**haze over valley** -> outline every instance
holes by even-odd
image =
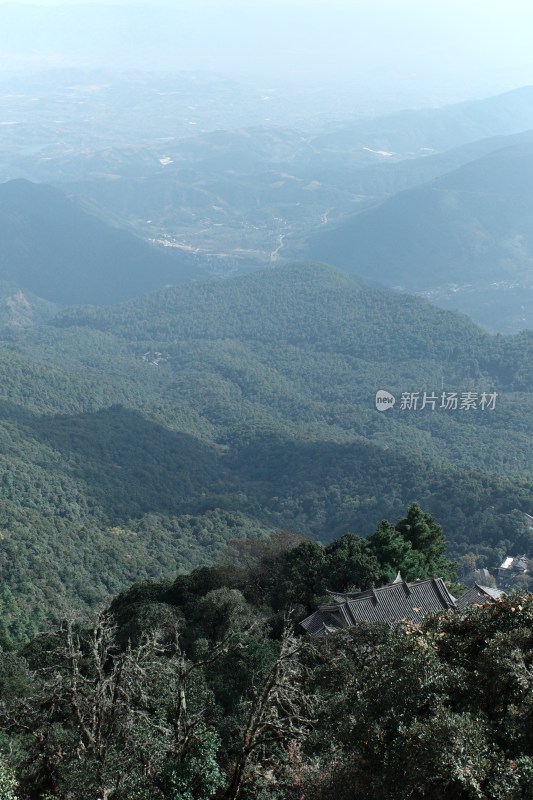
[[[464,311],[492,331],[515,332],[531,325],[530,244],[528,240],[528,176],[533,115],[533,89],[525,87],[501,95],[437,108],[413,110],[360,121],[296,120],[302,127],[282,125],[258,114],[259,95],[232,81],[185,73],[164,78],[73,70],[54,70],[33,78],[17,78],[23,89],[0,96],[2,114],[0,164],[4,192],[15,192],[14,179],[53,185],[86,212],[147,242],[162,266],[138,284],[132,274],[133,292],[183,280],[240,273],[255,267],[304,259],[336,263],[351,273],[423,295],[444,306]],[[12,262],[2,276],[9,281],[19,267],[11,255],[20,225],[39,230],[34,220],[44,193],[17,185],[17,227],[4,219],[9,229],[4,256]],[[64,210],[38,239],[49,261],[47,236],[59,252],[73,232],[72,221]],[[73,302],[98,302],[103,294],[120,299],[101,285],[102,294],[71,295]],[[25,289],[38,290],[20,276],[19,282]],[[521,176],[522,191],[513,181],[512,174]],[[402,230],[403,243],[394,238],[396,230]],[[23,251],[29,242],[19,237]]]

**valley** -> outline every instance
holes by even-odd
[[[52,72],[36,87],[50,107],[46,113],[24,93],[4,95],[0,113],[6,134],[0,144],[0,175],[53,184],[81,204],[85,210],[162,248],[191,255],[186,277],[222,276],[248,271],[281,258],[332,261],[355,274],[421,294],[446,307],[460,309],[491,330],[512,333],[530,325],[528,305],[518,302],[531,291],[526,274],[530,248],[522,233],[511,230],[501,244],[483,241],[483,227],[477,230],[475,218],[463,231],[462,256],[471,260],[470,270],[481,270],[474,259],[485,259],[486,248],[513,274],[510,282],[493,281],[488,274],[466,282],[438,264],[439,279],[430,283],[417,273],[417,253],[403,253],[395,242],[386,268],[366,270],[366,239],[358,240],[358,227],[375,218],[375,242],[379,242],[379,229],[399,224],[382,216],[404,200],[401,191],[424,192],[426,184],[459,170],[470,193],[475,192],[475,172],[465,165],[492,158],[497,177],[497,151],[520,146],[527,162],[533,124],[533,92],[528,87],[493,98],[437,109],[424,109],[346,123],[316,122],[309,127],[287,127],[257,116],[254,103],[260,102],[247,88],[186,74],[167,78],[173,86],[131,76],[118,79],[107,73],[86,74],[79,70],[70,73]],[[204,116],[191,136],[189,115],[193,96],[201,99]],[[220,116],[228,92],[243,104],[232,104],[233,119]],[[430,213],[448,215],[440,225],[457,223],[446,206]],[[414,265],[410,281],[402,277],[401,259]],[[353,238],[342,255],[344,230],[353,225]],[[497,196],[506,192],[494,185],[495,201],[488,213],[499,216]],[[81,127],[77,114],[80,103],[90,115]],[[442,248],[440,257],[453,265],[458,257]],[[405,212],[416,225],[418,209],[407,206]],[[35,142],[36,118],[41,126],[40,143]],[[237,123],[257,119],[253,126]],[[521,275],[520,259],[527,267]],[[297,121],[309,125],[310,118]]]

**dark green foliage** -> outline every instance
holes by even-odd
[[[5,800],[17,800],[17,792],[16,794],[17,784],[15,776],[12,770],[3,763],[3,761],[0,761],[0,796]]]
[[[284,556],[281,563],[280,599],[275,606],[301,605],[310,611],[327,588],[325,584],[327,556],[323,546],[314,541],[306,541],[288,551]]]
[[[412,580],[412,546],[391,522],[384,520],[379,524],[375,533],[370,536],[368,540],[370,551],[374,554],[381,566],[384,575],[388,581],[392,581],[399,570],[406,580]]]
[[[322,757],[323,768],[314,769],[306,780],[320,784],[318,791],[309,783],[305,798],[413,798],[436,797],[440,800],[526,798],[530,790],[526,788],[533,744],[530,735],[531,676],[528,667],[532,654],[530,596],[516,597],[460,615],[449,613],[428,620],[420,630],[412,626],[381,639],[370,640],[365,626],[320,641],[325,666],[315,672],[317,687],[323,697],[321,726],[332,724],[330,736],[338,729],[337,750],[331,754],[336,766],[328,765],[329,753]],[[333,695],[330,685],[332,677],[341,697]],[[317,754],[321,750],[318,739],[313,743]]]
[[[216,759],[220,746],[220,739],[215,731],[209,731],[193,742],[187,759],[183,761],[179,760],[169,766],[161,779],[164,797],[170,800],[209,800],[224,784],[224,775]]]
[[[224,587],[212,590],[199,600],[191,620],[198,635],[215,642],[222,641],[232,630],[245,628],[252,625],[255,620],[255,615],[239,590]]]
[[[13,595],[7,584],[0,586],[0,647],[6,650],[11,650],[22,641],[26,640],[36,632],[34,620],[31,619],[27,611],[23,610]]]
[[[3,702],[8,701],[8,702],[21,697],[31,692],[32,682],[31,676],[28,669],[28,664],[25,658],[15,654],[6,652],[0,650],[0,697]]]
[[[461,614],[451,611],[426,618],[422,625],[404,624],[391,631],[388,626],[367,623],[309,642],[284,631],[281,642],[273,639],[265,618],[275,610],[262,599],[262,609],[249,603],[237,588],[221,584],[224,575],[247,586],[254,564],[233,571],[226,568],[201,569],[170,584],[138,584],[115,600],[114,612],[121,626],[116,631],[105,617],[92,630],[74,629],[70,640],[62,630],[34,642],[25,652],[35,671],[29,672],[24,658],[6,653],[0,660],[0,746],[5,754],[7,774],[14,768],[22,800],[43,800],[46,790],[65,800],[111,787],[121,800],[149,796],[159,800],[213,800],[220,797],[275,798],[279,800],[410,800],[434,797],[440,800],[528,800],[533,769],[533,604],[531,595],[521,594]],[[322,560],[315,544],[304,542],[278,554],[274,569],[283,585],[285,573],[303,582],[331,557],[334,569],[360,565],[367,543],[352,535],[324,548]],[[433,524],[419,508],[410,508],[397,527]],[[152,638],[142,627],[160,623],[151,613],[154,606],[169,609],[160,634]],[[118,676],[122,686],[116,706],[103,702]],[[137,640],[128,642],[123,633],[134,618],[139,626]],[[88,734],[78,731],[77,706]],[[90,728],[93,708],[101,724]],[[422,553],[429,540],[424,537],[416,542]],[[179,619],[180,635],[176,640],[174,621]],[[97,749],[90,730],[99,731]],[[379,528],[391,534],[390,523]],[[266,546],[262,557],[272,559]]]
[[[380,565],[369,549],[365,540],[352,534],[346,534],[339,539],[333,542],[325,548],[325,576],[328,583],[328,588],[333,588],[339,591],[362,591],[378,580],[380,572]]]
[[[395,526],[386,521],[380,523],[376,531],[368,540],[370,550],[378,560],[385,576],[391,580],[399,570],[406,581],[439,576],[451,579],[457,567],[444,557],[448,546],[442,529],[433,516],[422,511],[417,503],[409,507],[406,517],[399,520]]]

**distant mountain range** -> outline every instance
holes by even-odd
[[[392,520],[416,499],[445,526],[453,557],[491,566],[505,551],[533,552],[533,541],[522,512],[532,513],[533,334],[491,335],[465,316],[436,307],[410,291],[466,310],[489,327],[512,332],[533,324],[532,237],[533,133],[532,90],[526,89],[487,101],[369,121],[322,134],[263,126],[130,145],[108,128],[109,147],[86,147],[80,128],[66,149],[49,119],[38,131],[26,120],[24,149],[10,128],[2,155],[6,169],[21,163],[31,178],[54,177],[57,187],[19,179],[0,184],[0,548],[5,608],[11,591],[31,627],[71,606],[90,607],[135,579],[169,577],[221,556],[231,539],[265,535],[279,527],[326,540],[346,532],[370,533],[384,516]],[[378,391],[394,402],[382,414],[375,405]],[[99,88],[102,114],[114,92]],[[335,262],[343,271],[317,262]]]
[[[26,96],[23,81],[17,82],[17,98],[5,102],[6,125],[0,149],[0,175],[24,177],[52,184],[78,198],[85,208],[149,241],[171,244],[179,254],[196,253],[193,271],[195,275],[228,275],[266,263],[310,257],[304,245],[311,233],[325,230],[405,189],[413,188],[504,146],[528,140],[525,131],[533,128],[533,88],[527,87],[484,100],[432,109],[420,109],[349,123],[329,123],[323,132],[279,126],[267,121],[231,129],[207,130],[196,124],[193,97],[198,78],[183,76],[146,84],[102,74],[84,76],[82,70],[64,76],[65,91],[62,95],[60,73],[46,83],[29,83]],[[73,111],[80,103],[97,122],[87,131]],[[228,96],[230,85],[213,83],[213,96]],[[26,98],[41,96],[41,88],[45,96],[35,107]],[[200,84],[199,95],[211,86]],[[166,273],[162,264],[152,271]],[[517,329],[515,319],[508,329]],[[183,135],[198,130],[198,135]]]
[[[441,304],[461,309],[494,330],[514,331],[533,326],[533,232],[530,224],[533,214],[533,133],[519,144],[494,151],[426,184],[395,195],[377,206],[365,210],[337,227],[312,238],[306,256],[341,266],[353,274],[406,290],[421,293]]]
[[[528,86],[493,97],[436,108],[408,110],[395,114],[345,126],[315,138],[313,144],[319,149],[337,152],[340,159],[350,162],[352,156],[359,153],[361,158],[368,158],[369,153],[382,159],[393,159],[426,155],[436,152],[441,152],[493,136],[514,134],[533,128],[533,86]]]

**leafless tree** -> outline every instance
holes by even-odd
[[[311,716],[315,699],[305,691],[304,682],[307,672],[302,655],[310,646],[306,640],[295,638],[289,618],[287,616],[282,636],[279,653],[267,674],[261,686],[255,691],[251,702],[250,709],[242,734],[240,752],[234,764],[229,783],[224,796],[225,800],[236,800],[246,775],[246,769],[253,754],[261,749],[277,744],[282,745],[301,741],[312,726],[313,722]]]
[[[35,674],[36,693],[0,710],[1,721],[4,728],[32,734],[35,746],[28,767],[26,784],[51,793],[58,793],[58,768],[78,763],[98,798],[111,798],[125,778],[124,753],[147,780],[154,778],[166,761],[185,759],[193,741],[205,734],[206,707],[189,702],[188,694],[194,674],[218,659],[237,643],[239,638],[232,631],[198,660],[190,661],[181,648],[177,629],[163,636],[157,631],[144,635],[137,646],[118,647],[115,625],[109,615],[101,614],[89,631],[78,631],[71,621],[66,622],[54,638],[54,646],[42,655],[49,664]],[[146,747],[141,734],[142,730],[149,731],[150,747]]]

